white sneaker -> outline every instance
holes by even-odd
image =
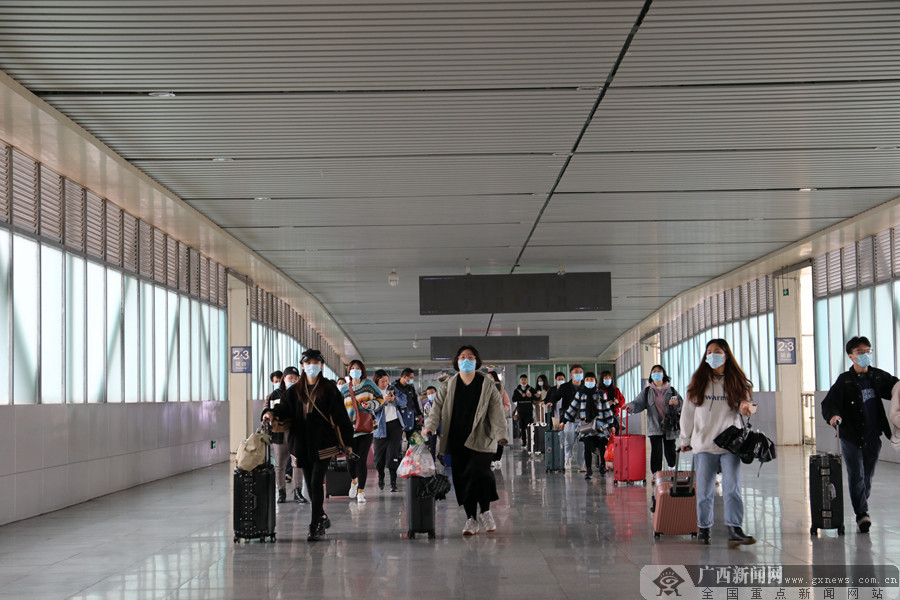
[[[361,490],[357,493],[356,497],[357,503],[361,504],[367,502],[366,496],[364,491]]]
[[[478,534],[479,528],[478,521],[474,518],[468,518],[462,533],[465,536]]]
[[[479,515],[479,520],[482,526],[486,532],[492,532],[496,531],[496,524],[494,519],[490,511],[487,511]]]
[[[351,499],[357,496],[358,490],[358,483],[355,483],[351,482],[351,483],[348,495]]]

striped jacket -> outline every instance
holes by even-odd
[[[374,414],[382,406],[383,402],[381,390],[369,379],[365,379],[353,388],[356,398],[358,404],[365,402],[369,402],[369,409],[359,409],[363,412],[368,412]],[[343,396],[344,404],[351,422],[355,423],[356,417],[356,413],[349,390],[349,383],[341,386],[340,390]],[[354,433],[354,437],[367,434]]]
[[[589,419],[588,414],[588,403],[593,402],[595,407],[594,430],[583,434],[582,437],[591,436],[608,437],[610,430],[615,422],[615,410],[604,391],[596,389],[589,390],[583,386],[579,386],[574,397],[562,418],[563,421],[587,423]]]

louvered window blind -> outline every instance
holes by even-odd
[[[57,243],[63,242],[63,224],[64,220],[63,209],[63,186],[61,176],[48,168],[40,167],[40,235]]]
[[[37,233],[38,229],[38,164],[33,160],[20,152],[14,150],[12,154],[12,175],[11,179],[12,209],[12,223],[20,229],[32,233]]]

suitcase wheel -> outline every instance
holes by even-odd
[[[613,483],[614,487],[618,487],[618,481],[614,481]]]
[[[690,534],[691,538],[697,538],[697,532],[694,532]]]
[[[656,532],[654,532],[654,539],[659,539],[661,535],[660,533]]]
[[[415,539],[415,532],[410,530],[407,535],[408,539]]]
[[[845,529],[843,525],[842,525],[837,528],[837,530],[839,535],[844,535],[845,531]]]
[[[435,530],[430,530],[427,535],[429,539],[435,539],[436,535]]]
[[[270,536],[270,541],[273,542],[277,541],[276,540],[276,537],[274,533]]]
[[[810,535],[815,536],[816,536],[818,532],[818,528],[816,527],[811,527],[810,530]]]

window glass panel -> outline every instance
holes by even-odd
[[[159,399],[154,392],[158,377],[153,364],[155,349],[153,342],[155,309],[154,304],[156,297],[156,289],[153,284],[142,280],[140,297],[141,313],[141,320],[140,329],[141,333],[140,358],[141,402],[152,402]]]
[[[200,380],[201,386],[200,399],[206,401],[212,400],[210,386],[211,377],[210,360],[210,308],[208,304],[197,303],[200,304],[200,324],[199,328],[200,350]]]
[[[122,379],[122,324],[123,320],[122,309],[122,274],[112,269],[107,269],[107,354],[107,402],[121,402],[123,398]]]
[[[179,324],[178,328],[179,336],[179,355],[178,359],[179,371],[179,392],[178,401],[192,401],[191,374],[191,322],[190,299],[187,297],[179,297],[179,316],[178,314]]]
[[[856,335],[868,337],[871,341],[874,337],[875,331],[874,298],[874,289],[870,287],[859,289],[857,293],[858,303],[858,327]]]
[[[146,382],[145,393],[145,399],[149,398],[149,401],[163,402],[167,400],[168,386],[168,363],[169,349],[167,303],[167,294],[165,288],[148,283],[142,283],[142,299],[146,297],[147,312],[142,317],[143,343],[144,351],[142,355],[143,373]],[[152,396],[147,395],[152,392]]]
[[[843,305],[842,309],[843,317],[843,333],[841,345],[845,344],[850,339],[855,336],[859,335],[858,306],[858,297],[856,292],[847,292],[843,294]]]
[[[229,364],[227,329],[227,312],[224,310],[219,310],[219,374],[220,390],[219,399],[223,401],[228,400],[228,386]]]
[[[831,296],[828,300],[829,340],[829,349],[830,379],[836,378],[838,374],[845,370],[844,368],[845,362],[843,329],[844,325],[843,321],[842,300],[841,296]],[[830,384],[822,389],[830,389]]]
[[[894,321],[892,313],[892,297],[890,284],[883,284],[876,287],[874,291],[875,297],[875,323],[871,340],[874,346],[873,358],[875,366],[893,373],[897,373],[895,362],[894,351],[895,347],[894,340]]]
[[[41,246],[41,404],[55,404],[62,403],[64,399],[64,341],[64,252],[50,246]]]
[[[215,401],[221,400],[220,395],[219,368],[220,370],[219,357],[219,310],[215,308],[210,307],[209,312],[209,319],[207,325],[209,332],[209,337],[210,357],[209,359],[210,371],[209,377],[210,385],[209,399]]]
[[[86,273],[84,260],[71,254],[66,254],[66,330],[65,341],[66,351],[65,386],[67,403],[85,403],[86,367],[86,294],[85,281]]]
[[[767,316],[767,327],[768,331],[767,338],[768,358],[767,362],[768,366],[770,386],[769,391],[776,391],[777,387],[775,361],[774,342],[775,331],[774,320],[774,313],[770,312]]]
[[[0,405],[6,405],[11,403],[10,394],[10,385],[9,328],[10,311],[9,292],[9,279],[11,263],[10,246],[10,235],[6,230],[0,229],[0,348],[6,356],[0,363]]]
[[[106,329],[106,280],[104,267],[92,262],[87,262],[87,328],[86,332],[87,342],[87,402],[103,402],[105,398]]]
[[[124,320],[123,324],[124,396],[126,402],[141,402],[141,384],[145,377],[140,360],[141,326],[140,296],[139,292],[140,284],[134,277],[124,276],[123,305]],[[152,379],[148,382],[152,387]]]
[[[178,358],[179,344],[179,328],[180,308],[178,296],[175,292],[168,291],[167,296],[167,348],[166,365],[168,389],[166,401],[173,402],[179,401],[179,362]]]
[[[39,297],[38,281],[39,271],[37,242],[14,235],[13,242],[13,379],[13,398],[15,404],[35,404],[37,397],[38,341],[39,305],[36,301]]]
[[[199,301],[195,300],[190,300],[191,318],[190,328],[191,332],[190,351],[190,369],[191,401],[197,401],[202,400],[201,391],[201,381],[202,377],[201,360],[202,346],[200,338],[200,318]]]
[[[823,298],[815,300],[814,313],[814,330],[815,352],[816,378],[816,386],[817,390],[830,390],[831,374],[830,369],[829,340],[828,300]]]

